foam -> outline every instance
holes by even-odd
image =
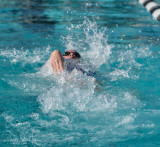
[[[29,51],[29,50],[22,48],[20,50],[15,48],[12,49],[0,50],[0,56],[7,58],[12,64],[21,63],[23,65],[28,64],[39,63],[43,63],[46,55],[47,57],[50,51],[50,46],[49,46],[43,50],[38,48],[36,49],[32,52]]]
[[[107,62],[108,59],[111,53],[111,49],[113,48],[113,45],[109,45],[108,43],[108,39],[107,28],[98,28],[98,27],[94,20],[92,21],[87,18],[84,19],[86,20],[82,23],[84,24],[77,25],[75,26],[71,24],[71,26],[67,29],[71,32],[68,36],[64,37],[63,36],[63,41],[67,49],[74,49],[80,52],[82,56],[84,59],[88,59],[95,67],[95,68],[99,68],[103,63]],[[72,33],[72,30],[77,31],[77,32],[82,31],[82,34],[77,35],[77,33]],[[81,37],[82,36],[84,37]]]

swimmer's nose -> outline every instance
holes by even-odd
[[[73,53],[70,53],[69,57],[70,55],[70,58],[74,58],[75,57]]]

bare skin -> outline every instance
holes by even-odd
[[[64,72],[63,62],[63,58],[59,50],[54,50],[56,51],[53,51],[50,57],[50,63],[52,67],[55,74],[60,74],[63,70]]]
[[[56,51],[53,51],[50,57],[50,63],[52,67],[55,74],[59,74],[63,72],[64,71],[64,67],[63,63],[64,59],[76,59],[76,56],[75,58],[74,53],[77,51],[73,50],[68,50],[66,51],[71,53],[67,56],[62,56],[62,55],[59,50],[54,50]]]

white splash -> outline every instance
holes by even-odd
[[[48,56],[48,53],[49,55],[51,49],[49,45],[48,47],[43,49],[43,50],[39,48],[37,48],[31,52],[27,49],[21,48],[20,50],[15,48],[12,49],[0,50],[0,56],[7,58],[12,64],[15,64],[19,62],[23,65],[28,64],[39,63],[43,63],[45,58],[43,57]]]
[[[63,36],[63,41],[67,49],[73,49],[79,51],[84,59],[88,59],[96,68],[99,68],[103,63],[107,62],[108,59],[111,53],[111,49],[113,48],[113,45],[109,45],[108,43],[108,39],[107,28],[99,28],[94,20],[92,21],[88,20],[90,19],[85,18],[85,22],[84,20],[83,24],[77,25],[76,26],[72,24],[71,25],[68,29],[71,32],[68,36],[64,37]],[[78,31],[72,33],[73,29],[74,31]]]

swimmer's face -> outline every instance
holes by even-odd
[[[73,50],[68,50],[65,52],[64,53],[62,56],[66,59],[78,59],[82,57],[80,55],[77,51]]]

